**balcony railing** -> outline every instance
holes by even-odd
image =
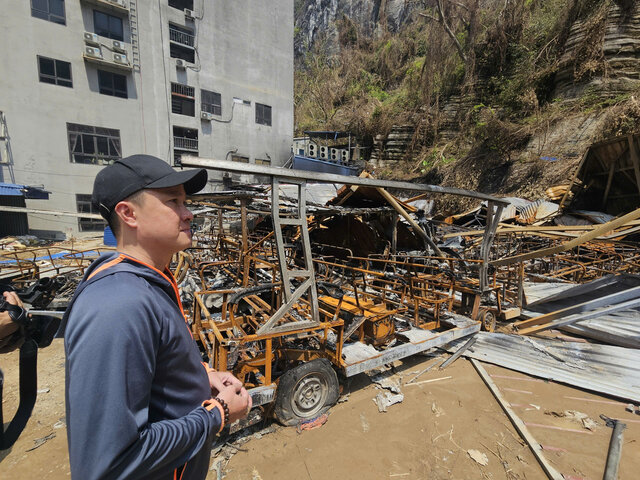
[[[194,139],[190,138],[174,136],[174,148],[184,150],[194,151],[197,152],[198,150],[198,139]]]
[[[193,48],[195,43],[194,40],[194,35],[179,31],[175,29],[170,27],[170,41],[171,41]]]

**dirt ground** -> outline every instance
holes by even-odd
[[[397,480],[424,479],[542,479],[546,476],[470,363],[462,358],[443,371],[435,369],[419,377],[415,385],[405,383],[434,361],[421,355],[396,364],[391,378],[400,380],[404,401],[389,407],[387,413],[379,413],[373,400],[380,391],[365,374],[345,382],[343,394],[349,398],[331,409],[327,423],[319,428],[298,433],[296,428],[277,427],[273,433],[250,435],[221,451],[235,452],[227,463],[220,451],[214,459],[207,480],[217,480],[216,462],[221,461],[224,478],[241,480],[278,479],[384,479]],[[547,382],[492,365],[483,364],[503,394],[543,448],[547,460],[569,480],[602,478],[611,431],[600,418],[600,413],[626,422],[619,479],[635,479],[640,468],[640,416],[625,412],[625,403],[558,384]],[[22,435],[10,450],[0,452],[0,478],[39,479],[61,479],[70,477],[64,418],[64,354],[61,340],[55,340],[51,347],[41,350],[39,360],[39,395],[33,415]],[[0,367],[6,372],[3,404],[5,423],[11,418],[18,402],[18,354],[14,352],[0,356]],[[569,410],[583,413],[596,423],[593,431],[587,429],[581,421],[565,416],[555,416]],[[469,450],[477,450],[476,461],[471,458]]]

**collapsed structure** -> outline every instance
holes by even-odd
[[[214,368],[232,371],[249,388],[255,407],[249,423],[272,413],[284,424],[295,424],[317,416],[336,403],[339,393],[338,375],[348,377],[436,347],[454,348],[482,330],[487,331],[464,355],[638,402],[638,374],[622,365],[598,365],[598,373],[607,375],[607,383],[594,382],[586,363],[576,372],[565,351],[557,350],[554,339],[521,341],[522,336],[559,329],[618,346],[605,354],[628,359],[640,346],[637,324],[640,301],[640,251],[636,244],[640,209],[598,225],[560,214],[555,204],[498,198],[464,190],[362,177],[348,177],[189,157],[183,160],[185,165],[257,175],[271,183],[236,191],[198,195],[192,199],[196,228],[194,247],[180,254],[173,266],[194,338]],[[22,287],[46,291],[37,307],[43,307],[57,294],[55,306],[64,306],[84,270],[100,252],[50,248],[5,253],[0,273]],[[429,218],[429,198],[435,195],[464,195],[484,202],[475,210],[444,219]],[[559,367],[534,368],[531,362],[513,362],[495,352],[496,348],[525,355],[525,346]],[[419,195],[402,201],[389,191],[413,191]]]

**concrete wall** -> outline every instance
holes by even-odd
[[[51,192],[50,200],[29,200],[26,205],[34,208],[76,212],[76,193],[91,194],[94,176],[103,166],[72,163],[70,159],[67,122],[119,130],[123,156],[141,152],[155,155],[173,164],[173,125],[198,130],[198,155],[205,158],[230,159],[231,152],[254,159],[270,159],[273,166],[283,165],[289,158],[293,132],[293,0],[235,0],[231,2],[194,0],[195,20],[187,19],[182,11],[169,7],[167,0],[140,0],[131,3],[132,16],[112,9],[107,1],[95,0],[65,0],[66,26],[31,16],[30,1],[0,0],[0,28],[3,40],[0,44],[0,109],[6,116],[13,156],[13,166],[0,166],[1,181],[43,186]],[[132,62],[131,25],[139,32],[139,65],[130,70],[97,64],[84,58],[84,31],[93,32],[93,9],[124,18],[124,44]],[[170,58],[169,22],[195,30],[196,61],[185,69],[176,68],[176,58]],[[37,55],[71,62],[73,88],[38,82]],[[129,98],[123,99],[98,93],[97,68],[127,75]],[[171,113],[171,81],[195,87],[195,117]],[[78,233],[78,222],[70,217],[30,215],[30,228],[69,235]],[[200,88],[221,93],[222,113],[209,122],[200,118]],[[272,126],[258,125],[255,120],[255,102],[272,106]],[[100,38],[102,45],[111,45],[111,39]],[[103,54],[110,59],[111,52],[103,47]],[[234,97],[250,103],[234,103]],[[220,178],[213,171],[211,179]]]

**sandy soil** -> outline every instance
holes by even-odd
[[[366,374],[358,376],[345,383],[344,392],[349,399],[333,408],[325,426],[298,434],[295,428],[277,427],[272,434],[249,436],[235,444],[240,451],[226,446],[213,460],[208,480],[218,479],[215,464],[220,461],[226,479],[388,479],[393,480],[430,479],[542,479],[546,476],[470,363],[462,358],[443,371],[433,370],[420,377],[417,382],[451,376],[447,379],[415,385],[404,384],[434,360],[419,356],[396,364],[392,378],[403,380],[404,402],[389,407],[387,413],[379,413],[373,400],[379,391]],[[619,479],[635,479],[640,468],[640,416],[625,412],[624,403],[565,386],[539,380],[496,366],[484,365],[516,412],[529,425],[530,433],[545,447],[545,454],[550,463],[568,479],[602,479],[611,431],[598,416],[602,414],[626,421]],[[69,476],[64,409],[64,356],[61,340],[55,340],[51,347],[41,350],[39,360],[39,394],[34,413],[22,435],[10,450],[0,452],[0,478],[20,478],[63,479]],[[6,422],[12,415],[18,403],[18,354],[0,355],[0,367],[6,372],[3,406]],[[578,420],[551,415],[566,410],[581,411],[597,423],[594,431],[587,430]],[[484,466],[470,458],[468,450],[478,450],[489,462]],[[221,453],[236,451],[227,463]]]

